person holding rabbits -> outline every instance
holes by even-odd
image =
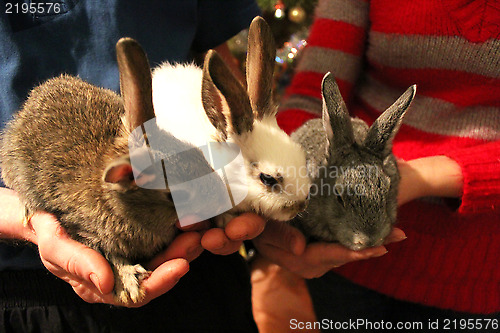
[[[253,242],[264,260],[258,265],[272,267],[272,261],[305,278],[312,301],[317,320],[327,319],[338,321],[361,318],[374,321],[408,321],[437,319],[498,318],[500,311],[500,273],[498,262],[500,255],[500,80],[500,1],[438,1],[424,0],[410,1],[320,0],[315,13],[316,17],[293,79],[280,108],[278,123],[287,133],[293,133],[307,121],[322,115],[321,83],[325,73],[331,72],[335,78],[351,116],[359,118],[370,125],[409,86],[417,84],[416,95],[393,142],[393,151],[397,158],[401,180],[399,186],[397,227],[403,229],[407,239],[387,247],[390,252],[377,258],[346,264],[354,258],[355,252],[340,249],[338,244],[315,243],[305,246],[303,236],[291,227],[278,231],[287,234],[292,241],[279,241],[274,238],[278,229],[273,223],[267,223],[265,231]],[[275,308],[265,308],[266,294],[254,286],[254,297],[262,306],[261,310],[288,321],[289,317]],[[282,297],[293,293],[284,289]],[[399,229],[399,240],[406,238]],[[367,258],[363,249],[358,257]]]
[[[256,328],[251,312],[249,279],[246,264],[238,254],[230,255],[238,249],[244,239],[251,238],[261,232],[265,222],[255,214],[246,214],[232,220],[225,229],[213,228],[202,234],[197,229],[209,227],[204,223],[189,227],[164,251],[146,265],[153,271],[145,283],[146,298],[133,305],[136,309],[108,306],[118,304],[113,297],[113,271],[101,254],[70,238],[51,214],[39,212],[32,217],[28,226],[22,224],[23,209],[16,192],[4,187],[0,187],[0,237],[18,243],[0,242],[0,331],[62,331],[101,331],[105,328],[116,331],[137,331],[148,327],[160,331],[233,331],[255,332]],[[82,79],[97,86],[118,91],[120,82],[115,55],[115,44],[121,37],[130,36],[141,42],[153,66],[167,60],[174,62],[188,61],[214,47],[230,65],[232,61],[225,40],[247,27],[260,10],[253,0],[228,1],[156,2],[151,1],[141,2],[110,0],[106,1],[62,1],[56,6],[44,7],[44,13],[6,13],[0,19],[0,63],[1,91],[5,97],[0,103],[0,119],[2,128],[20,106],[31,88],[43,81],[63,73],[77,75]],[[202,253],[204,248],[224,256]],[[25,241],[36,244],[37,248],[27,245]]]

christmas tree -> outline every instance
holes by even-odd
[[[312,22],[315,8],[317,0],[256,0],[262,11],[262,15],[270,26],[276,41],[277,52],[276,53],[275,88],[276,96],[278,100],[289,83],[298,57],[300,56],[300,52],[306,44],[309,28]],[[241,62],[243,71],[245,66],[244,62],[246,55],[248,31],[243,31],[231,40],[229,44],[230,48],[233,53]]]

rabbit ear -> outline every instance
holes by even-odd
[[[221,134],[221,138],[225,141],[227,138],[227,123],[223,112],[224,108],[221,96],[210,75],[209,66],[210,58],[214,56],[211,49],[206,55],[203,69],[202,88],[202,102],[206,115],[212,124]]]
[[[393,105],[392,105],[378,117],[369,129],[363,144],[365,147],[378,154],[384,157],[390,154],[392,150],[392,141],[399,129],[405,114],[415,96],[416,90],[416,85],[413,85],[406,90],[396,101]]]
[[[246,77],[247,77],[248,92],[252,108],[256,113],[257,119],[261,119],[265,116],[275,116],[276,110],[273,103],[273,76],[276,52],[275,42],[270,28],[262,17],[257,16],[252,22],[249,29],[248,44]]]
[[[120,84],[121,94],[124,101],[125,113],[130,132],[145,122],[155,117],[152,100],[152,85],[151,72],[148,60],[141,46],[134,39],[128,38],[121,38],[116,45],[116,50],[120,76]]]
[[[334,150],[344,146],[353,144],[354,140],[353,130],[350,117],[348,113],[347,108],[333,75],[329,72],[324,77],[322,83],[323,107],[323,124],[327,133],[330,144],[330,150]]]
[[[113,188],[117,190],[125,190],[130,188],[135,185],[133,170],[130,160],[129,156],[124,156],[117,159],[107,165],[103,175],[103,180]]]
[[[139,174],[134,174],[134,170],[129,154],[116,159],[107,165],[103,174],[103,179],[113,190],[125,190],[141,186],[147,183],[152,183],[157,178],[157,174],[154,172],[146,172],[144,171]]]
[[[233,131],[239,135],[253,130],[253,114],[248,95],[241,83],[235,78],[220,56],[214,50],[210,50],[206,56],[203,69],[202,94],[202,101],[208,117],[217,129],[221,130],[226,128],[226,122],[223,111],[224,107],[223,101],[221,101],[220,94],[224,97],[229,109],[230,119]]]

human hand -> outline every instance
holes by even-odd
[[[37,244],[42,262],[49,271],[71,285],[78,296],[90,303],[104,303],[124,306],[114,300],[112,293],[114,282],[113,272],[107,260],[98,252],[70,238],[53,215],[41,212],[36,214],[30,219],[31,231],[32,235],[27,237],[30,241]],[[126,305],[132,307],[139,307],[169,291],[189,269],[189,262],[199,256],[203,250],[200,243],[201,235],[195,232],[186,232],[176,237],[166,250],[158,255],[144,267],[153,272],[143,283],[146,295],[144,300],[139,303]]]
[[[426,196],[451,197],[458,197],[462,194],[463,178],[460,166],[453,160],[445,156],[431,156],[408,161],[400,160],[397,161],[399,171],[401,178],[398,189],[398,205],[402,205],[415,199]]]
[[[302,277],[309,279],[319,277],[323,275],[334,268],[339,267],[347,263],[381,256],[388,252],[384,246],[373,247],[359,251],[353,251],[339,244],[322,242],[307,244],[304,235],[297,229],[283,222],[273,222],[269,221],[261,235],[254,239],[253,242],[259,253],[268,259],[277,264]],[[406,237],[402,229],[394,228],[390,235],[385,239],[385,244],[404,240]]]
[[[252,239],[259,235],[264,229],[266,222],[263,218],[256,214],[252,213],[245,213],[237,217],[236,217],[229,222],[224,229],[220,228],[210,228],[210,222],[208,221],[199,223],[182,228],[180,229],[187,231],[197,230],[201,232],[202,236],[201,240],[201,244],[203,248],[215,254],[222,255],[226,255],[231,254],[239,250],[244,240]]]

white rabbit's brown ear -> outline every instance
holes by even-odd
[[[329,149],[332,151],[344,146],[352,145],[354,141],[353,129],[347,108],[333,75],[329,72],[324,77],[322,83],[323,109],[323,125],[327,133],[330,146]]]
[[[121,38],[116,45],[116,51],[118,64],[120,75],[120,87],[125,109],[125,118],[130,131],[140,126],[145,122],[155,117],[152,99],[152,83],[150,66],[146,55],[139,43],[131,38]]]
[[[416,94],[416,85],[413,85],[406,90],[393,104],[378,117],[369,129],[366,137],[363,143],[364,146],[384,158],[392,152],[392,142],[400,127],[405,114]]]
[[[275,41],[270,28],[262,17],[257,16],[253,20],[249,28],[248,45],[246,68],[246,73],[248,92],[252,108],[256,115],[257,119],[261,119],[265,116],[275,116],[277,110],[274,104],[273,95],[273,77],[276,52]]]
[[[202,103],[207,117],[220,134],[221,140],[226,141],[227,137],[227,122],[223,112],[224,108],[222,98],[210,75],[209,68],[210,57],[214,57],[211,49],[206,55],[203,69],[202,88]]]
[[[226,128],[227,124],[224,114],[229,113],[230,117],[231,130],[238,135],[252,131],[254,118],[248,95],[241,83],[235,77],[219,55],[214,50],[210,50],[206,56],[203,69],[202,94],[202,102],[208,117],[216,129],[226,134]],[[221,94],[230,110],[225,110],[224,101],[221,100]]]

